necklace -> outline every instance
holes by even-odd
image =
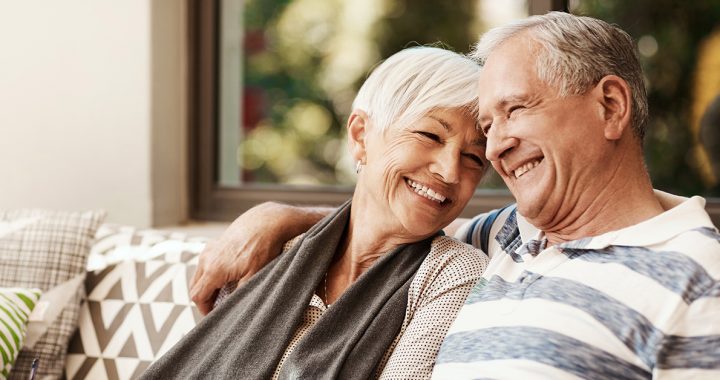
[[[324,279],[324,296],[326,305],[329,306],[329,301],[328,297],[327,286],[328,271],[326,271]]]

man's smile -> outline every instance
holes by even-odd
[[[541,163],[542,159],[536,159],[522,165],[513,171],[512,172],[516,179],[518,179],[522,176],[536,167]]]

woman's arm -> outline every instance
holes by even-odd
[[[200,256],[198,267],[191,282],[190,289],[191,298],[196,304],[201,313],[206,314],[211,311],[217,292],[228,282],[236,281],[240,284],[246,281],[280,253],[285,242],[304,232],[334,209],[326,207],[297,207],[270,202],[266,202],[251,209],[240,215],[216,241],[209,242]]]

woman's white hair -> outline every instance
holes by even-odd
[[[401,51],[391,56],[375,68],[361,87],[353,103],[353,108],[364,111],[378,131],[384,131],[390,126],[406,126],[418,120],[434,109],[443,108],[462,108],[471,117],[477,121],[478,79],[481,68],[476,62],[463,55],[435,47],[413,47]]]
[[[561,12],[551,12],[544,15],[534,16],[492,29],[483,35],[470,56],[482,65],[494,49],[508,40],[525,32],[540,45],[536,66],[538,77],[546,83],[557,88],[561,96],[584,93],[592,86],[596,84],[606,75],[616,75],[627,81],[632,93],[632,129],[642,142],[648,117],[648,102],[641,69],[632,39],[626,32],[615,26],[594,18],[577,16]]]

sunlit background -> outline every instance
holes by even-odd
[[[60,210],[107,209],[108,221],[139,226],[172,226],[199,220],[229,220],[261,201],[272,200],[301,204],[338,204],[350,197],[355,176],[345,148],[344,125],[355,91],[376,63],[407,46],[434,44],[466,53],[487,28],[554,8],[597,17],[619,25],[636,39],[650,97],[651,117],[645,151],[656,188],[684,195],[699,194],[709,197],[707,209],[720,221],[720,123],[720,0],[673,1],[669,0],[452,0],[66,0],[0,1],[0,209],[45,208]],[[513,200],[498,179],[490,175],[464,212],[465,217],[502,206]]]
[[[466,53],[480,34],[489,27],[527,16],[529,9],[525,1],[494,1],[462,0],[449,2],[437,1],[352,0],[238,1],[222,1],[223,23],[221,27],[221,124],[219,160],[222,186],[235,186],[250,183],[269,183],[295,185],[348,185],[354,182],[354,172],[345,141],[345,122],[356,92],[372,68],[381,60],[406,47],[431,44]],[[500,181],[491,181],[488,185],[497,186]]]
[[[356,90],[376,63],[403,48],[416,45],[435,44],[460,52],[467,52],[483,31],[513,19],[526,17],[531,9],[526,1],[470,0],[444,1],[374,0],[230,0],[222,2],[221,49],[221,114],[219,152],[220,184],[232,187],[252,183],[298,184],[351,184],[354,178],[345,143],[344,126]],[[668,0],[614,1],[573,0],[566,4],[572,13],[593,16],[619,25],[636,39],[650,100],[651,118],[646,144],[646,156],[656,187],[680,194],[718,195],[717,158],[719,126],[716,118],[701,139],[701,120],[720,91],[720,3],[716,1],[677,2]],[[490,178],[483,186],[493,188],[504,186],[495,178]]]

